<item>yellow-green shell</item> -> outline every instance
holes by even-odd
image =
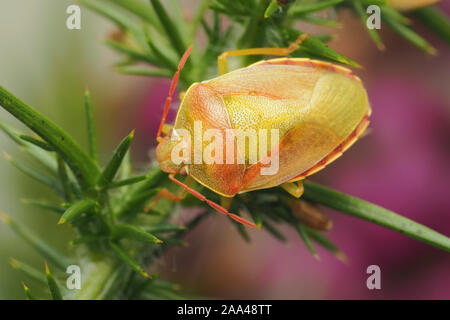
[[[273,187],[290,180],[309,170],[322,160],[346,140],[370,112],[370,108],[366,92],[360,80],[347,69],[324,62],[297,58],[284,58],[263,61],[201,83],[194,83],[187,91],[180,106],[174,127],[175,132],[179,128],[187,129],[194,135],[193,123],[197,120],[202,121],[203,129],[256,129],[279,129],[280,146],[279,151],[279,170],[277,174],[265,176],[253,173],[255,164],[187,164],[187,172],[201,184],[224,196],[232,196],[237,193],[252,190]]]

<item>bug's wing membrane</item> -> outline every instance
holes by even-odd
[[[328,69],[326,65],[316,66],[311,62],[304,66],[305,60],[298,65],[286,65],[281,59],[279,64],[258,64],[244,69],[242,73],[233,72],[207,82],[223,95],[230,118],[231,124],[234,128],[279,129],[279,169],[275,175],[260,175],[261,162],[247,167],[240,192],[276,186],[293,178],[313,167],[340,145],[355,129],[370,111],[366,93],[360,81],[340,70]]]
[[[360,82],[334,72],[325,72],[318,81],[316,85],[310,101],[311,111],[293,128],[281,139],[279,157],[279,173],[273,177],[265,176],[257,176],[246,184],[248,190],[272,187],[289,180],[312,168],[330,154],[350,136],[370,112],[367,95]]]
[[[288,132],[281,140],[277,151],[273,151],[271,165],[273,165],[273,161],[278,161],[278,172],[274,175],[259,175],[261,165],[257,164],[248,168],[244,177],[245,191],[268,188],[277,186],[289,180],[312,167],[316,163],[321,160],[328,150],[333,150],[332,145],[339,145],[339,139],[334,132],[323,127],[320,123],[305,121]]]
[[[244,165],[239,165],[235,159],[226,164],[226,152],[225,148],[226,144],[226,130],[231,128],[228,114],[223,100],[221,96],[207,85],[198,83],[193,85],[186,94],[177,116],[175,124],[175,130],[182,128],[188,130],[192,138],[191,145],[191,164],[188,165],[188,170],[190,175],[201,184],[224,196],[232,196],[238,192],[241,184],[245,169]],[[205,133],[207,130],[214,135],[206,138]],[[220,154],[222,161],[216,161],[215,155],[219,157]],[[237,150],[235,150],[235,155],[237,158]]]

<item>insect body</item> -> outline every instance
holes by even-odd
[[[158,138],[157,157],[162,170],[169,173],[172,180],[218,210],[243,223],[254,225],[230,213],[226,209],[210,201],[180,181],[174,178],[175,174],[184,172],[206,187],[225,197],[233,197],[238,193],[280,186],[296,197],[300,197],[303,189],[300,180],[318,171],[337,158],[357,139],[367,126],[371,111],[366,92],[360,80],[347,69],[327,62],[300,58],[282,58],[261,61],[247,67],[227,73],[226,57],[231,55],[250,54],[277,54],[282,55],[293,48],[262,48],[228,52],[219,57],[219,69],[223,74],[216,78],[199,83],[192,84],[183,97],[174,126],[166,137]],[[270,165],[265,158],[260,157],[256,163],[240,163],[236,161],[239,153],[247,160],[254,156],[255,149],[237,146],[231,162],[209,163],[173,162],[173,149],[181,141],[179,131],[195,136],[196,132],[195,122],[201,122],[201,134],[210,129],[224,137],[231,131],[253,129],[259,137],[261,133],[276,129],[278,133],[278,142],[268,142],[269,148],[268,156],[277,156],[278,169],[274,174],[262,175],[260,170]],[[204,151],[207,145],[203,142],[200,147]],[[192,139],[188,139],[184,144],[192,144]],[[164,116],[158,135],[159,136],[164,121]],[[188,148],[190,153],[194,153],[193,148]],[[261,140],[257,140],[261,149]]]

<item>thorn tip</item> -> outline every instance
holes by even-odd
[[[11,222],[11,221],[10,217],[6,214],[4,212],[0,211],[0,219],[3,223],[8,224],[12,223]]]

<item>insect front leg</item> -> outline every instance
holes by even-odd
[[[162,188],[155,196],[151,202],[145,207],[144,212],[148,212],[158,203],[161,198],[167,199],[173,202],[178,202],[182,201],[186,197],[188,193],[184,188],[180,188],[176,194],[175,194],[166,188]],[[188,176],[185,181],[184,184],[192,186],[194,183],[194,179]]]
[[[292,51],[296,50],[299,46],[308,36],[307,34],[301,34],[290,46],[286,48],[253,48],[237,50],[223,52],[222,54],[218,56],[218,63],[219,75],[225,74],[229,72],[227,58],[233,56],[259,55],[264,55],[285,56],[289,55]]]

